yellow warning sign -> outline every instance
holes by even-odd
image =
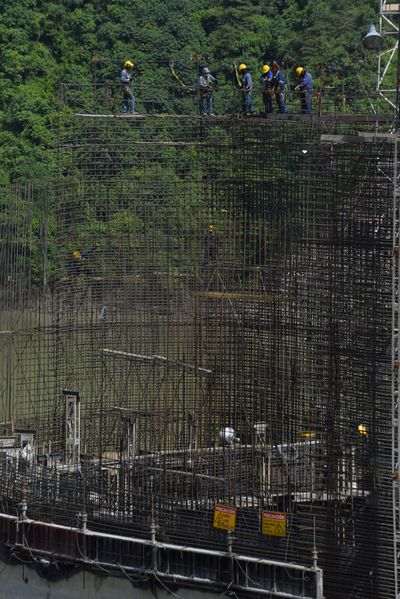
[[[213,526],[216,528],[223,529],[232,532],[235,530],[236,522],[236,509],[237,508],[221,504],[216,504],[214,510],[214,517]]]
[[[262,514],[262,523],[261,532],[265,535],[285,537],[286,535],[286,513],[277,512],[263,511]]]

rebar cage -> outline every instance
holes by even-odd
[[[354,135],[369,124],[306,121],[168,118],[93,117],[78,118],[60,135],[55,183],[2,190],[0,344],[3,439],[21,430],[35,431],[36,455],[30,459],[1,454],[0,492],[4,511],[13,512],[24,495],[31,515],[56,522],[75,523],[79,510],[87,513],[90,526],[111,531],[128,530],[137,536],[148,537],[150,522],[156,521],[158,538],[203,547],[226,548],[226,532],[213,528],[213,505],[223,503],[237,507],[236,551],[311,564],[314,534],[327,597],[388,598],[393,587],[391,444],[392,237],[393,145],[386,136]],[[80,394],[79,465],[66,453],[66,392]],[[259,517],[263,508],[287,513],[286,537],[262,536]]]

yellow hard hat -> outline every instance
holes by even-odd
[[[243,63],[239,65],[238,70],[241,71],[245,69],[247,69],[247,68],[246,64]]]
[[[266,73],[270,70],[270,66],[266,64],[264,65],[263,65],[262,69],[262,73]]]
[[[124,67],[127,68],[133,68],[134,64],[132,61],[128,60],[127,59],[124,63]]]
[[[358,432],[360,435],[361,436],[368,436],[368,434],[367,427],[363,424],[359,424],[357,428],[358,428]]]
[[[72,259],[75,261],[79,261],[81,259],[81,255],[79,251],[75,250],[74,250],[71,255]]]
[[[295,71],[297,76],[299,76],[303,73],[304,69],[303,67],[297,67]]]
[[[211,224],[209,224],[208,227],[208,231],[210,232],[214,232],[215,229],[213,225]]]

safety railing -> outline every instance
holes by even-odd
[[[134,83],[132,87],[135,98],[135,109],[138,113],[151,115],[158,114],[199,115],[199,94],[196,86],[184,88],[171,84],[162,89],[152,84]],[[61,83],[59,96],[62,106],[66,106],[75,112],[95,114],[117,114],[122,112],[123,86],[118,82],[110,81],[93,83]],[[390,108],[386,103],[378,102],[376,95],[347,93],[340,89],[332,87],[316,88],[312,94],[313,113],[351,113],[368,114],[387,113]],[[243,94],[241,90],[228,86],[216,88],[213,95],[215,114],[220,116],[243,113]],[[302,113],[300,92],[288,88],[285,92],[285,102],[291,115]],[[256,116],[264,114],[262,91],[256,83],[253,90],[252,98]],[[274,93],[272,93],[273,112],[279,112]]]
[[[176,585],[219,591],[228,590],[249,596],[294,599],[323,599],[323,572],[315,563],[311,566],[284,561],[256,558],[234,552],[231,545],[227,551],[218,551],[189,546],[158,542],[153,534],[151,540],[106,533],[88,529],[84,523],[81,529],[28,519],[24,516],[20,518],[0,513],[0,532],[11,559],[32,565],[48,567],[50,558],[57,570],[65,563],[70,563],[88,568],[94,572],[111,575],[138,575],[146,580],[172,582]]]

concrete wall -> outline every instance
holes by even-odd
[[[176,588],[175,586],[168,591],[159,586],[153,590],[135,587],[127,578],[117,578],[109,576],[98,576],[88,572],[79,572],[56,581],[50,581],[43,577],[39,576],[35,570],[25,565],[10,565],[0,560],[0,599],[122,599],[126,598],[133,599],[171,599],[175,597],[182,599],[212,599],[222,596],[211,592],[202,592],[191,589]]]

